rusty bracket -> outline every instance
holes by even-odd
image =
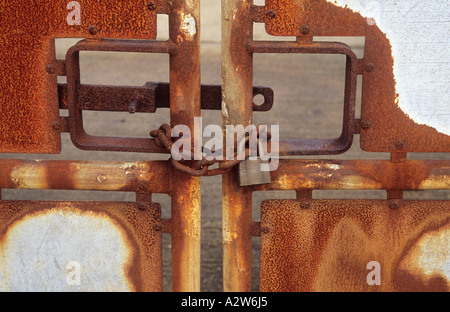
[[[85,130],[83,126],[83,118],[82,113],[83,109],[79,107],[80,72],[79,55],[80,51],[99,51],[122,52],[157,53],[171,53],[173,49],[172,43],[165,41],[130,40],[82,40],[68,50],[66,57],[67,87],[67,104],[69,112],[68,122],[69,126],[71,140],[75,146],[83,150],[96,150],[109,151],[132,152],[159,153],[168,153],[164,149],[156,145],[154,139],[140,138],[106,137],[89,135]]]
[[[327,155],[340,154],[345,152],[352,146],[355,129],[355,109],[358,69],[358,60],[356,56],[349,46],[343,43],[331,42],[312,42],[306,44],[300,41],[294,42],[253,41],[248,44],[247,48],[250,53],[293,53],[316,54],[340,54],[346,56],[346,70],[343,119],[343,128],[340,137],[333,139],[325,139],[305,140],[301,139],[289,140],[280,140],[280,156],[311,155]]]
[[[80,75],[79,52],[84,51],[138,52],[145,53],[172,53],[173,47],[170,41],[126,40],[82,40],[68,50],[65,61],[57,61],[54,70],[57,74],[67,76],[67,85],[58,85],[59,101],[59,107],[69,109],[69,115],[67,124],[73,144],[80,149],[89,150],[156,153],[168,153],[162,148],[156,145],[154,139],[92,136],[87,133],[83,126],[82,110],[111,111],[127,111],[133,114],[139,112],[153,113],[158,108],[170,108],[170,83],[162,83],[148,82],[142,87],[122,87],[87,85],[82,85],[80,81]],[[217,85],[203,85],[201,89],[202,109],[222,110],[221,86]],[[253,111],[267,111],[272,108],[274,95],[270,88],[256,87],[252,89],[254,96],[261,94],[264,98],[264,103],[260,105],[253,103]],[[68,128],[56,125],[64,131]]]

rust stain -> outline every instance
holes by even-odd
[[[124,162],[54,161],[22,160],[2,159],[0,162],[0,188],[33,189],[54,189],[118,191],[144,193],[152,192],[157,193],[167,193],[170,189],[170,175],[172,169],[169,162],[160,161],[142,162]]]
[[[371,126],[361,130],[361,149],[370,152],[395,152],[400,150],[396,142],[403,141],[401,152],[450,152],[450,136],[440,133],[432,127],[417,124],[398,107],[398,99],[395,88],[396,85],[393,70],[394,61],[392,55],[392,47],[385,34],[375,25],[370,25],[364,17],[348,8],[339,7],[325,0],[266,0],[266,11],[271,10],[276,13],[274,18],[266,18],[265,24],[267,32],[272,35],[281,36],[302,36],[302,30],[307,26],[309,30],[308,36],[365,36],[364,65],[373,64],[372,71],[363,71],[362,101],[361,120]]]
[[[100,203],[52,202],[46,202],[2,201],[0,205],[0,245],[3,251],[14,231],[26,225],[28,221],[41,217],[57,214],[62,214],[68,217],[72,216],[86,217],[93,221],[97,220],[112,224],[115,230],[119,232],[123,242],[126,256],[123,265],[123,274],[130,290],[137,291],[162,291],[162,278],[161,239],[160,233],[155,230],[155,225],[160,224],[160,205],[151,203],[145,211],[138,210],[135,204],[129,203]],[[87,240],[79,244],[89,244],[89,240]],[[95,292],[95,284],[87,287],[93,287]],[[5,258],[5,252],[1,253]],[[2,259],[4,264],[6,259]]]
[[[430,189],[447,189],[449,185],[448,178],[450,171],[449,160],[405,160],[401,162],[396,162],[385,160],[280,160],[278,169],[271,173],[272,183],[263,185],[254,186],[252,190],[288,190],[311,189],[378,189],[401,190]],[[340,170],[333,170],[338,166]]]
[[[310,200],[310,209],[302,209],[302,201],[286,200],[269,200],[262,203],[261,226],[269,229],[268,233],[261,235],[261,291],[398,291],[411,290],[408,285],[412,279],[422,281],[415,290],[450,291],[449,277],[442,273],[442,263],[450,256],[448,246],[449,239],[450,205],[447,201],[401,201],[399,209],[395,210],[389,209],[389,201],[379,200]],[[373,260],[381,264],[381,286],[368,285],[366,278],[369,273],[365,266]],[[437,278],[435,274],[424,280],[425,272],[441,272]],[[438,247],[435,253],[426,251]]]
[[[79,0],[81,7],[81,25],[69,26],[66,18],[70,12],[67,8],[67,1],[57,0],[58,1],[42,0],[28,2],[8,0],[0,2],[0,14],[2,21],[0,28],[1,55],[0,62],[1,73],[0,78],[0,152],[37,153],[60,153],[60,132],[52,128],[52,123],[59,121],[58,96],[56,74],[47,72],[47,67],[56,63],[55,56],[54,38],[109,38],[156,39],[156,10],[148,10],[143,1],[131,1],[109,0],[100,2],[96,1]],[[88,29],[94,25],[97,30],[96,34]]]
[[[47,180],[42,178],[46,176],[45,168],[41,166],[37,163],[30,163],[28,164],[23,164],[15,167],[10,173],[10,179],[13,184],[14,188],[26,189],[27,188],[44,189],[48,188]]]
[[[450,223],[439,228],[422,234],[418,240],[413,243],[409,249],[405,251],[401,262],[398,267],[397,274],[400,280],[405,281],[400,286],[400,291],[420,291],[420,289],[427,289],[435,291],[445,291],[450,289],[450,269],[448,266],[450,259]]]

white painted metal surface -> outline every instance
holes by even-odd
[[[56,208],[29,215],[11,225],[7,234],[0,243],[0,291],[78,291],[128,291],[132,290],[126,277],[126,269],[129,264],[130,253],[129,244],[120,225],[108,216],[95,212],[87,212],[71,208],[71,210]]]
[[[449,96],[450,76],[450,56],[448,52],[450,31],[450,0],[380,0],[376,1],[370,0],[326,0],[341,7],[347,7],[367,18],[370,25],[374,22],[386,35],[392,46],[394,61],[394,72],[398,97],[398,106],[418,124],[424,124],[434,128],[439,132],[450,135],[450,100]]]

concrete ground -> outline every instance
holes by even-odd
[[[342,117],[345,59],[339,56],[267,55],[256,55],[254,63],[254,84],[272,87],[275,93],[275,103],[272,111],[254,114],[255,124],[279,124],[281,138],[328,138],[337,136],[342,125]],[[89,84],[100,84],[140,86],[149,81],[168,81],[168,55],[151,55],[103,53],[82,53],[82,82]],[[202,178],[202,291],[222,291],[221,177]],[[156,114],[137,114],[88,112],[85,120],[87,131],[93,134],[104,135],[139,136],[147,137],[150,130],[156,129],[161,124],[169,121],[169,109],[160,109]],[[202,16],[201,28],[202,44],[202,84],[221,84],[220,7],[220,0],[202,0]],[[1,158],[94,160],[121,161],[167,159],[167,156],[140,154],[105,152],[89,152],[76,149],[72,144],[68,135],[63,133],[63,152],[59,155],[0,155]],[[2,190],[3,199],[76,200],[104,200],[127,201],[134,199],[134,195],[126,193]],[[314,198],[385,198],[385,191],[359,191],[355,192],[328,191],[314,193]],[[354,159],[366,158],[377,159],[388,159],[390,155],[382,153],[364,153],[359,147],[357,135],[351,150],[343,155],[327,158]],[[259,207],[262,200],[270,198],[295,198],[295,192],[259,192],[254,195],[253,211],[255,221],[259,219]],[[164,290],[170,290],[170,237],[164,235]],[[450,199],[450,192],[433,192],[407,193],[405,198]],[[254,239],[253,254],[253,289],[258,290],[258,265],[259,244],[258,239]],[[354,50],[362,58],[364,39],[333,38],[335,40],[347,42]],[[221,112],[205,111],[203,124],[221,124]],[[163,205],[163,217],[170,217],[170,197],[156,194],[153,199]],[[58,58],[63,58],[68,47],[73,44],[75,40],[57,40]],[[159,39],[167,39],[167,19],[162,15],[159,19]],[[281,40],[265,34],[263,25],[256,25],[255,39]],[[410,158],[450,158],[447,154],[411,154]]]

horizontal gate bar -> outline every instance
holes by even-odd
[[[32,160],[5,160],[0,160],[0,188],[21,189],[43,189],[76,190],[121,191],[137,192],[142,191],[153,193],[168,193],[170,190],[170,178],[172,170],[169,162],[165,161],[137,162],[101,162],[48,160],[44,161]]]
[[[253,186],[255,191],[270,190],[324,189],[362,190],[367,189],[410,190],[437,190],[450,188],[450,160],[407,160],[403,162],[394,162],[387,160],[280,160],[278,169],[271,173],[272,184]]]
[[[107,86],[105,85],[80,85],[78,89],[78,107],[83,110],[100,111],[109,111],[139,113],[154,113],[159,108],[170,108],[170,84],[159,82],[148,82],[142,87]],[[222,89],[220,85],[201,85],[201,108],[204,110],[222,110]],[[253,104],[253,111],[268,111],[272,108],[274,96],[273,90],[267,87],[253,87],[253,96],[260,95],[264,96],[264,103],[260,105]],[[68,109],[67,96],[67,84],[58,84],[59,104],[59,109]],[[136,103],[133,107],[132,103]]]
[[[306,44],[301,42],[281,41],[251,41],[247,46],[250,52],[255,53],[295,53],[318,54],[337,54],[350,55],[355,58],[354,54],[349,46],[343,43],[337,42],[314,42]]]

